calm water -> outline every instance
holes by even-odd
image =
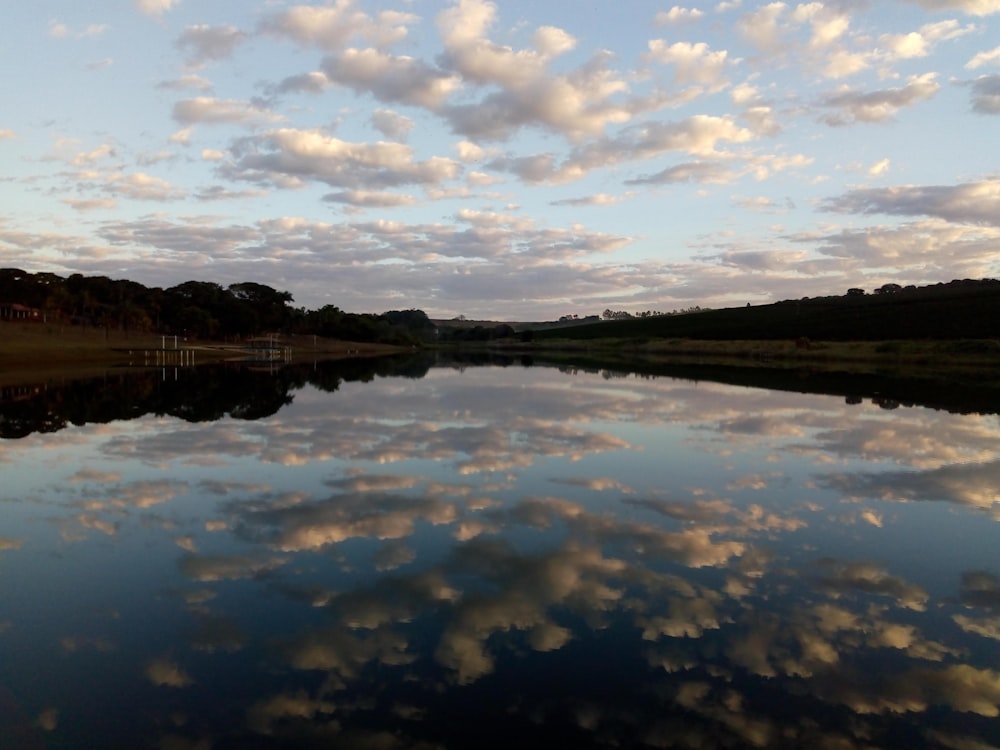
[[[365,369],[361,365],[267,372],[188,370],[5,392],[0,415],[0,748],[216,748],[731,747],[897,747],[986,748],[1000,745],[1000,422],[995,407],[979,414],[900,405],[883,394],[821,395],[699,380],[512,366]]]

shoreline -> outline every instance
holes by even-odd
[[[247,360],[254,352],[240,342],[201,340],[177,341],[177,350],[173,346],[173,336],[167,337],[167,349],[162,348],[163,336],[145,333],[127,333],[92,328],[84,330],[67,326],[13,323],[0,323],[0,387],[40,382],[55,379],[72,379],[98,376],[127,369],[150,369],[179,366],[178,362],[149,362],[143,352],[164,352],[168,357],[178,351],[191,352],[191,361],[187,366],[219,362]],[[290,355],[274,359],[274,363],[377,357],[403,353],[409,350],[399,346],[342,341],[308,335],[281,337],[281,345],[290,348]]]
[[[631,364],[658,365],[705,365],[834,373],[918,375],[946,381],[950,379],[1000,382],[1000,340],[985,339],[854,341],[661,339],[606,339],[496,340],[480,344],[432,345],[426,351],[486,351],[505,355],[535,358],[557,364],[587,363],[626,367]],[[141,351],[173,353],[172,336],[167,337],[167,349],[162,349],[163,335],[40,324],[0,323],[0,382],[2,386],[67,378],[96,376],[130,366],[134,368],[176,366],[177,362],[148,362]],[[376,357],[412,352],[410,347],[326,339],[310,335],[280,337],[280,346],[290,348],[290,353],[274,359],[274,363]],[[192,364],[245,360],[254,353],[241,341],[177,340],[177,349],[192,352]]]
[[[947,372],[964,373],[977,370],[1000,379],[1000,342],[993,340],[947,340],[826,341],[662,339],[633,340],[629,339],[562,340],[553,339],[540,342],[490,342],[489,351],[517,355],[536,356],[547,360],[564,359],[568,361],[583,359],[623,364],[628,362],[726,365],[770,369],[803,369],[850,373],[865,373],[895,371]]]

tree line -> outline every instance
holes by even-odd
[[[124,332],[151,332],[205,339],[236,340],[270,333],[309,334],[362,342],[411,343],[433,337],[434,325],[423,311],[414,309],[389,311],[380,314],[348,313],[331,304],[314,310],[293,306],[293,294],[253,282],[241,282],[224,286],[213,282],[189,281],[168,288],[148,287],[134,281],[74,274],[65,278],[52,273],[29,273],[14,267],[0,270],[0,309],[10,310],[14,304],[39,312],[39,318],[47,322],[99,328]]]

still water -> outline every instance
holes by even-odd
[[[804,393],[709,380],[548,367],[320,365],[277,372],[187,370],[6,390],[0,414],[0,748],[330,748],[635,747],[988,748],[1000,745],[1000,421],[994,409],[936,409],[869,393]]]

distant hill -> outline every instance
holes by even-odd
[[[865,294],[859,289],[845,295],[784,301],[772,304],[623,320],[603,321],[596,324],[535,330],[535,340],[618,338],[638,339],[659,338],[681,338],[715,340],[749,340],[802,339],[834,341],[863,341],[905,339],[983,339],[1000,338],[1000,281],[993,279],[955,281],[922,287],[883,286],[876,294]]]

